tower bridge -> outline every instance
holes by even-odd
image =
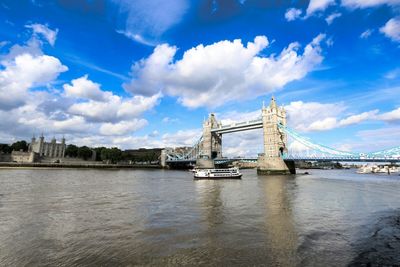
[[[360,162],[400,162],[400,146],[380,151],[369,153],[364,153],[344,151],[339,150],[320,144],[313,142],[308,138],[303,136],[287,126],[286,117],[286,112],[283,106],[279,107],[276,102],[273,96],[268,107],[263,106],[261,112],[261,117],[252,120],[224,125],[216,119],[215,114],[210,114],[209,118],[203,122],[203,131],[202,135],[196,143],[185,153],[177,153],[173,150],[169,151],[164,151],[164,157],[167,164],[180,163],[178,162],[195,163],[198,168],[213,168],[215,163],[227,163],[239,160],[257,162],[257,171],[261,174],[288,174],[296,172],[294,162],[299,160],[316,161],[337,161]],[[258,158],[224,158],[222,155],[222,135],[232,133],[251,130],[256,129],[263,129],[263,143],[264,153],[259,154]],[[299,152],[288,150],[288,135],[292,140],[301,144],[306,150]]]

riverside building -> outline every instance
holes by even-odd
[[[61,140],[61,143],[57,143],[55,138],[52,139],[51,142],[46,142],[45,143],[44,138],[42,134],[37,141],[35,137],[33,137],[29,146],[29,152],[34,152],[42,156],[53,158],[64,158],[66,146],[64,136]]]

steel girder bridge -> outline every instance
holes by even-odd
[[[278,128],[286,133],[293,143],[294,141],[302,145],[303,149],[299,151],[289,150],[288,153],[282,155],[283,158],[288,160],[303,161],[329,161],[352,162],[400,162],[400,146],[384,150],[366,153],[343,151],[320,144],[317,143],[295,131],[278,123]],[[195,163],[197,158],[201,153],[201,143],[203,139],[201,136],[196,143],[186,152],[177,152],[172,149],[166,151],[166,163],[178,162]],[[218,127],[211,130],[214,133],[223,134],[263,128],[262,119],[257,119],[244,122],[234,123],[227,125],[221,125]],[[235,161],[250,162],[256,162],[258,158],[217,158],[213,160],[218,164],[227,163]]]

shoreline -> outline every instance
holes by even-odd
[[[4,162],[0,162],[0,169],[24,169],[22,168],[28,169],[32,168],[51,169],[55,168],[64,169],[162,169],[162,167],[158,165],[132,165],[110,164],[76,164],[54,163],[22,163]]]

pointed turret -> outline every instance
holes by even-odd
[[[271,109],[276,109],[277,107],[277,106],[274,96],[272,96],[271,100],[270,105],[269,105]]]

